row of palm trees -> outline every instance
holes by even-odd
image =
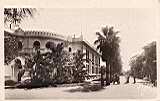
[[[102,61],[106,62],[106,70],[105,68],[106,74],[106,86],[111,84],[111,79],[112,75],[116,73],[120,73],[122,68],[120,53],[119,46],[120,41],[120,37],[116,35],[120,32],[119,31],[115,31],[113,27],[109,27],[107,26],[102,28],[102,32],[96,32],[97,37],[98,35],[97,41],[96,39],[94,43],[97,47],[97,48],[102,55]],[[103,79],[102,81],[102,85],[104,85]]]

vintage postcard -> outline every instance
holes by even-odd
[[[108,7],[75,7],[75,5],[72,7],[46,7],[42,6],[38,7],[33,5],[29,6],[17,6],[11,7],[7,5],[3,7],[3,30],[4,34],[3,39],[4,47],[4,57],[3,61],[4,67],[4,100],[48,100],[50,99],[55,100],[59,99],[68,100],[91,100],[89,99],[99,100],[158,100],[158,56],[158,51],[159,25],[158,23],[160,15],[158,11],[157,7]]]

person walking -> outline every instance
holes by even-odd
[[[16,59],[15,61],[16,65],[18,68],[18,82],[21,82],[21,78],[23,75],[25,71],[22,67],[21,60],[20,59]]]

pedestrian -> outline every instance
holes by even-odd
[[[130,71],[126,71],[125,76],[126,74],[126,80],[125,84],[129,83],[130,73]]]
[[[22,67],[21,60],[20,59],[16,59],[15,62],[15,63],[18,68],[18,82],[21,82],[21,78],[23,75],[25,71]]]

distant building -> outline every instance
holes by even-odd
[[[85,40],[84,39],[82,35],[79,37],[78,38],[74,37],[67,37],[53,33],[41,31],[24,31],[20,28],[12,32],[10,31],[5,30],[4,33],[5,37],[7,37],[9,35],[15,36],[17,37],[19,41],[18,45],[22,46],[20,51],[19,54],[30,54],[34,53],[34,48],[33,50],[34,45],[39,45],[40,49],[42,52],[46,50],[45,46],[47,43],[48,42],[52,42],[52,41],[57,44],[58,43],[64,43],[65,48],[63,48],[72,54],[78,50],[83,51],[81,52],[85,53],[84,59],[86,59],[86,61],[84,63],[86,67],[88,74],[92,77],[96,77],[101,75],[99,74],[100,68],[100,59],[101,55]],[[10,69],[8,68],[6,72],[7,72],[11,74],[13,74],[13,70],[16,71],[18,70]],[[7,78],[9,78],[8,75]],[[15,72],[14,74],[16,74]]]

